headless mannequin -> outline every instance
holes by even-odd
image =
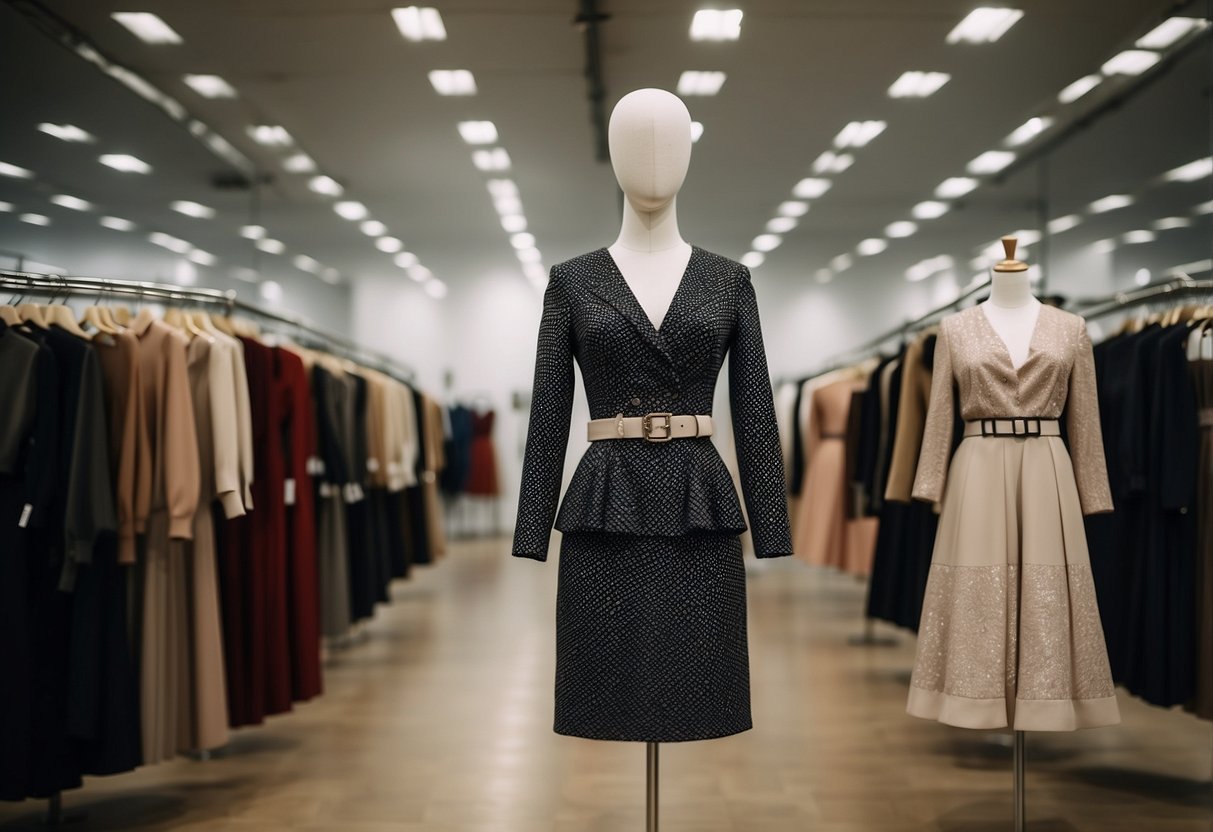
[[[609,145],[613,170],[625,196],[620,234],[608,251],[655,329],[659,329],[676,293],[693,249],[680,235],[676,213],[676,198],[688,171],[692,143],[689,111],[680,99],[667,91],[642,88],[623,97],[613,110],[609,126]]]
[[[1042,304],[1032,293],[1026,264],[1015,259],[1016,238],[1004,236],[1003,243],[1007,257],[994,267],[991,279],[991,297],[981,304],[982,310],[994,330],[1002,339],[1015,369],[1021,368],[1028,360],[1033,335]]]

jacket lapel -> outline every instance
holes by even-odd
[[[633,327],[641,338],[659,352],[672,367],[673,363],[662,334],[655,329],[647,315],[635,297],[608,251],[604,248],[600,253],[601,267],[598,271],[597,278],[589,283],[590,291],[616,309]],[[679,294],[683,287],[680,283]],[[696,257],[693,250],[692,258]],[[672,302],[671,312],[674,306]]]

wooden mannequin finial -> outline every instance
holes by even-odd
[[[1017,238],[1013,236],[1005,236],[1001,238],[1006,258],[995,265],[993,268],[995,272],[1019,272],[1028,270],[1028,265],[1021,261],[1015,259],[1015,255],[1017,244]]]

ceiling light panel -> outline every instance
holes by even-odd
[[[1135,202],[1132,196],[1124,194],[1114,194],[1096,200],[1089,204],[1089,209],[1091,213],[1099,214],[1127,207]]]
[[[793,194],[800,199],[814,199],[820,197],[826,193],[832,185],[831,180],[820,178],[811,177],[800,180],[793,188]]]
[[[906,279],[912,282],[917,282],[940,272],[945,271],[954,267],[954,260],[949,255],[936,255],[935,257],[927,258],[911,266],[906,272]]]
[[[760,252],[754,251],[748,251],[740,260],[741,264],[751,269],[755,269],[761,266],[765,261],[765,255]]]
[[[1058,94],[1058,101],[1063,104],[1070,104],[1085,96],[1101,83],[1102,79],[1099,74],[1091,74],[1078,79],[1067,86]]]
[[[679,95],[688,96],[713,96],[719,92],[726,80],[726,73],[719,71],[684,71],[679,78],[677,89]]]
[[[529,249],[535,247],[535,237],[528,232],[521,232],[511,235],[510,240],[512,246],[517,250]]]
[[[888,95],[893,98],[925,98],[935,93],[951,79],[950,74],[942,72],[912,71],[906,71],[888,88]]]
[[[393,254],[401,251],[404,247],[403,242],[399,238],[388,236],[383,236],[375,240],[375,247],[380,251],[386,253]]]
[[[34,176],[33,172],[27,169],[8,163],[0,162],[0,176],[5,176],[13,178],[17,178],[28,179]]]
[[[10,213],[14,211],[15,207],[12,203],[8,202],[0,201],[0,213]]]
[[[280,125],[250,125],[247,129],[248,134],[256,143],[269,147],[286,147],[293,144],[293,139],[285,128]]]
[[[171,27],[155,14],[147,12],[116,12],[111,15],[113,19],[145,43],[158,45],[171,44],[179,44],[184,41]]]
[[[1136,49],[1123,51],[1103,64],[1101,70],[1105,76],[1120,75],[1134,76],[1139,75],[1157,63],[1160,57],[1158,53],[1147,50]]]
[[[941,199],[952,199],[961,197],[971,192],[977,188],[978,184],[977,180],[966,177],[952,177],[947,179],[938,186],[935,191],[935,195]]]
[[[182,255],[187,254],[193,247],[191,243],[163,232],[153,232],[148,235],[148,240],[156,245]]]
[[[152,173],[152,167],[141,159],[128,154],[106,154],[99,157],[100,163],[121,172],[145,174]]]
[[[836,148],[857,147],[864,147],[884,131],[887,125],[885,121],[873,120],[851,122],[834,138],[834,144]]]
[[[946,42],[950,44],[964,43],[979,44],[996,42],[1017,22],[1024,16],[1022,10],[1007,8],[979,7],[971,12],[947,35]]]
[[[271,238],[264,238],[256,241],[256,247],[263,252],[276,255],[282,254],[285,250],[285,244],[279,240]]]
[[[1174,216],[1161,218],[1152,223],[1152,228],[1157,231],[1163,231],[1190,227],[1193,225],[1191,218]]]
[[[298,153],[286,158],[283,163],[284,169],[292,173],[310,173],[315,171],[317,167],[315,162],[311,157],[304,153]]]
[[[246,239],[253,240],[258,240],[264,238],[267,232],[264,226],[258,225],[244,225],[240,231],[240,236]]]
[[[910,212],[915,219],[924,220],[935,219],[944,215],[950,210],[950,206],[946,203],[939,201],[930,200],[917,203]]]
[[[1071,214],[1049,220],[1047,227],[1050,234],[1060,234],[1072,229],[1082,222],[1082,216],[1078,214]]]
[[[521,214],[511,214],[500,217],[500,219],[503,230],[510,234],[521,232],[527,230],[527,219]]]
[[[436,8],[428,7],[408,6],[410,7],[394,8],[391,13],[394,21],[403,37],[411,42],[432,41],[444,41],[447,36],[444,24],[440,14]]]
[[[851,154],[843,153],[836,153],[832,151],[825,151],[817,157],[812,166],[813,171],[818,174],[827,173],[841,173],[848,169],[854,162],[854,158]]]
[[[453,70],[433,70],[428,73],[430,83],[438,94],[446,96],[468,96],[477,94],[477,86],[472,71],[465,69],[455,69]]]
[[[913,235],[918,229],[917,224],[911,221],[898,221],[888,225],[885,230],[886,235],[891,238],[904,238]]]
[[[751,246],[753,250],[764,253],[774,250],[782,243],[782,239],[778,234],[760,234],[752,241]]]
[[[192,263],[208,267],[214,266],[217,260],[216,256],[209,252],[195,248],[188,253],[187,258]]]
[[[691,124],[691,133],[692,143],[697,143],[702,136],[704,131],[704,125],[700,122],[694,120]]]
[[[1053,124],[1053,119],[1049,117],[1034,117],[1029,119],[1006,138],[1005,142],[1008,146],[1017,147],[1027,143],[1046,130]]]
[[[862,256],[872,256],[880,253],[887,249],[888,243],[884,238],[869,238],[860,242],[857,246],[856,251]]]
[[[215,217],[215,210],[208,206],[195,202],[187,200],[179,200],[174,202],[170,206],[173,210],[190,217],[204,219],[209,219]]]
[[[464,121],[457,124],[458,130],[465,143],[476,145],[495,143],[498,139],[498,133],[493,121]]]
[[[838,273],[849,269],[853,263],[853,259],[850,254],[843,253],[835,257],[830,261],[829,266],[833,272]]]
[[[434,274],[426,267],[419,263],[415,263],[406,269],[410,278],[418,282],[423,283],[432,278]]]
[[[316,193],[327,196],[340,197],[344,192],[344,188],[337,181],[326,175],[320,175],[310,179],[308,185],[309,189]]]
[[[318,261],[311,257],[306,255],[298,255],[292,259],[293,265],[299,270],[314,274],[318,273],[321,269],[321,265]]]
[[[511,163],[510,157],[505,149],[499,147],[491,149],[477,150],[473,152],[473,162],[476,168],[482,171],[502,171],[509,170]]]
[[[1145,35],[1137,40],[1135,46],[1144,49],[1165,50],[1173,45],[1183,38],[1205,28],[1209,25],[1207,21],[1198,18],[1188,17],[1171,17],[1161,23]]]
[[[1166,172],[1163,176],[1164,180],[1170,182],[1192,182],[1210,176],[1213,172],[1213,157],[1205,157]]]
[[[516,255],[521,263],[528,264],[539,263],[542,259],[542,253],[534,246],[522,249],[516,251]]]
[[[406,251],[402,251],[393,258],[393,262],[399,267],[403,269],[407,269],[417,265],[418,259],[416,255],[411,252]]]
[[[96,138],[91,134],[76,125],[67,124],[40,123],[37,128],[41,132],[63,141],[81,143],[88,143],[95,142]]]
[[[809,211],[809,203],[801,201],[785,201],[778,206],[777,213],[782,216],[793,217],[801,217]]]
[[[112,230],[124,232],[133,231],[136,227],[134,223],[127,219],[111,216],[102,216],[99,220],[99,224],[104,227]]]
[[[376,220],[365,220],[360,225],[360,229],[362,233],[370,237],[377,237],[382,236],[387,233],[387,228],[384,223]]]
[[[1122,237],[1123,241],[1127,244],[1140,244],[1149,243],[1155,241],[1156,237],[1155,232],[1145,229],[1133,230],[1125,233]]]
[[[225,79],[217,75],[203,74],[188,74],[183,77],[183,82],[195,92],[201,96],[210,99],[230,99],[238,97],[236,91]]]
[[[435,299],[441,299],[446,297],[448,293],[447,285],[439,279],[434,278],[427,281],[423,287],[424,291],[431,297]]]
[[[742,9],[703,9],[696,12],[693,18],[690,33],[691,39],[695,41],[735,41],[739,39],[743,13]]]
[[[18,216],[18,220],[36,226],[48,226],[51,222],[50,218],[44,215],[35,213],[23,213]]]
[[[344,201],[334,204],[334,210],[338,215],[344,219],[352,221],[361,221],[367,217],[368,211],[365,205],[356,201]]]
[[[89,202],[85,200],[74,196],[63,194],[57,194],[49,197],[49,202],[58,206],[72,210],[81,211],[87,211],[92,210],[94,206]]]
[[[999,173],[1016,159],[1016,154],[1009,151],[992,150],[981,154],[967,164],[968,172],[978,175]]]
[[[776,234],[786,234],[795,228],[798,224],[798,220],[792,217],[778,216],[767,222],[766,229],[768,232]]]

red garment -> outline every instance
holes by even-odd
[[[479,496],[496,496],[500,493],[498,481],[495,451],[492,436],[495,414],[493,410],[485,413],[473,413],[472,418],[472,438],[470,446],[470,469],[465,489],[466,493]]]
[[[284,460],[288,494],[293,496],[294,503],[287,505],[286,553],[292,693],[294,701],[304,701],[322,693],[323,687],[320,652],[320,612],[316,526],[313,486],[308,469],[308,459],[317,455],[312,398],[306,369],[301,359],[289,350],[275,349],[275,358],[278,381],[283,392],[282,403],[286,454]]]

